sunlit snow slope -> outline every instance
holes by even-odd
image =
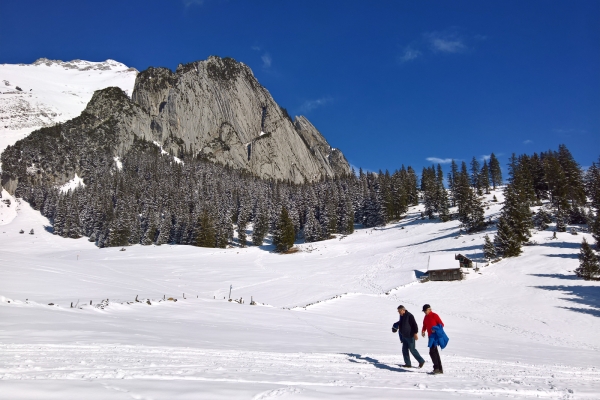
[[[322,242],[298,245],[300,252],[283,256],[271,252],[272,246],[222,249],[206,249],[187,246],[137,246],[99,249],[85,239],[58,238],[47,231],[48,221],[27,205],[3,193],[3,199],[12,201],[10,207],[0,202],[0,399],[268,399],[272,398],[311,399],[342,398],[346,399],[542,398],[600,398],[600,282],[586,282],[574,276],[581,238],[592,240],[588,233],[561,233],[553,240],[551,228],[534,234],[523,255],[468,272],[464,281],[418,283],[417,278],[426,268],[429,255],[463,253],[481,261],[482,236],[495,230],[460,236],[458,221],[444,223],[419,219],[420,207],[412,208],[404,220],[376,229],[358,229],[354,234]],[[423,369],[404,368],[398,336],[389,329],[398,318],[396,307],[403,303],[422,326],[421,305],[428,302],[444,321],[450,344],[441,353],[445,374],[433,377],[425,340],[421,337],[416,346],[427,361]],[[493,194],[502,202],[502,192],[486,195],[486,216],[496,217],[502,204],[490,202]],[[233,284],[232,298],[244,298],[244,304],[226,301]],[[259,305],[249,305],[252,296]]]
[[[0,64],[0,153],[9,145],[26,136],[35,129],[74,118],[81,113],[91,98],[94,91],[111,86],[118,86],[131,95],[137,73],[135,69],[113,60],[94,62],[75,60],[66,62],[41,58],[31,64]]]

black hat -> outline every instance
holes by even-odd
[[[426,305],[423,305],[423,307],[422,311],[424,312],[428,309],[432,307],[428,304],[424,304]]]

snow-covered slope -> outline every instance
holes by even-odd
[[[75,60],[66,62],[41,58],[31,64],[0,64],[0,153],[9,145],[26,136],[35,129],[74,118],[81,113],[91,98],[94,91],[111,86],[118,86],[131,95],[137,73],[135,69],[113,60],[94,62]]]
[[[580,241],[591,235],[561,233],[553,240],[551,230],[535,233],[521,256],[470,271],[464,281],[419,283],[416,278],[426,269],[429,255],[464,253],[480,260],[484,233],[458,235],[458,221],[443,223],[419,219],[420,207],[411,209],[406,219],[379,229],[359,229],[354,234],[322,242],[298,245],[300,252],[288,255],[271,254],[268,244],[260,248],[205,249],[186,246],[139,246],[99,249],[84,239],[64,239],[47,232],[48,221],[26,204],[17,202],[4,191],[2,199],[11,199],[11,208],[0,208],[0,288],[0,398],[21,399],[46,398],[126,399],[130,398],[191,399],[347,398],[352,399],[418,398],[425,399],[509,397],[514,398],[600,398],[599,340],[600,322],[600,282],[587,282],[574,277]],[[427,361],[424,369],[404,369],[398,336],[389,329],[398,316],[395,308],[403,303],[421,326],[423,304],[428,302],[443,320],[451,343],[441,353],[445,375],[426,375],[432,369],[424,338],[416,346]],[[496,216],[502,204],[489,202],[486,216]],[[232,298],[243,298],[244,304],[225,301],[233,284]],[[251,296],[260,305],[250,307]],[[502,201],[501,191],[494,194]]]

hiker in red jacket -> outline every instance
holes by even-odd
[[[435,313],[431,311],[431,306],[428,304],[424,304],[422,311],[426,314],[423,321],[422,334],[423,338],[425,335],[425,331],[427,331],[429,337],[432,335],[432,328],[437,325],[441,325],[443,327],[444,325],[440,317]],[[432,360],[434,369],[432,374],[443,374],[443,370],[440,356],[438,350],[437,345],[431,345],[429,353]]]

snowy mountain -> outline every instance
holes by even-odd
[[[72,119],[81,113],[91,98],[94,91],[112,86],[118,86],[130,96],[132,92],[137,73],[135,69],[113,60],[108,60],[101,62],[93,62],[81,60],[64,61],[41,58],[30,64],[0,64],[0,152],[36,129]]]
[[[23,201],[18,201],[4,190],[0,212],[0,398],[13,399],[273,399],[398,399],[500,398],[597,399],[600,395],[600,371],[598,367],[600,316],[600,282],[584,281],[574,275],[581,238],[593,240],[588,232],[560,233],[553,239],[554,223],[547,231],[534,231],[531,245],[523,247],[523,255],[489,264],[482,259],[483,236],[496,233],[494,225],[474,234],[460,233],[460,222],[420,219],[425,206],[410,207],[405,219],[375,229],[358,229],[354,234],[320,242],[298,244],[299,252],[288,255],[273,254],[271,245],[217,249],[165,245],[99,249],[85,239],[63,239],[46,231],[49,221]],[[425,338],[420,337],[415,346],[427,362],[423,369],[404,368],[400,342],[390,326],[399,318],[395,308],[402,303],[422,327],[422,304],[429,303],[442,319],[451,342],[441,353],[444,375],[427,375],[432,369]],[[465,281],[420,283],[431,254],[466,254],[478,263],[479,270],[465,269]],[[504,200],[501,189],[484,196],[487,217],[497,218]],[[242,302],[226,301],[232,284],[231,297]]]
[[[65,63],[42,59],[29,66],[3,65],[2,76],[6,76],[1,119],[3,123],[3,147],[28,134],[31,130],[54,123],[73,119],[66,128],[61,127],[63,139],[80,141],[96,129],[108,130],[113,139],[112,156],[123,158],[137,138],[158,143],[164,150],[175,156],[185,153],[235,168],[248,171],[260,177],[291,181],[299,183],[348,174],[351,168],[340,150],[331,147],[317,129],[304,117],[298,117],[295,122],[274,100],[268,91],[258,83],[249,67],[230,58],[211,57],[207,60],[179,66],[175,73],[165,68],[151,68],[138,74],[132,92],[131,83],[137,71],[110,60],[103,63],[76,61]],[[78,172],[81,168],[73,154],[63,154],[70,162],[69,168]],[[82,118],[75,119],[81,112],[94,119]],[[34,135],[48,137],[48,132],[39,131]],[[93,97],[93,90],[104,88],[108,85],[114,86],[97,92]],[[70,172],[64,181],[74,177]],[[29,147],[28,153],[36,151]],[[36,138],[34,143],[43,143]]]

